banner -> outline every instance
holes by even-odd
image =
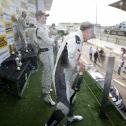
[[[10,56],[8,46],[8,44],[5,32],[5,27],[3,22],[1,20],[0,22],[0,64],[7,58]]]
[[[7,58],[10,56],[9,52],[8,47],[6,47],[1,49],[0,50],[0,64]]]
[[[5,35],[5,26],[2,20],[0,18],[0,35]]]
[[[6,47],[7,45],[7,39],[5,35],[0,35],[0,49]]]
[[[2,19],[0,19],[0,49],[6,47],[7,45],[7,41],[5,29],[5,25]]]
[[[7,39],[8,45],[10,45],[14,44],[14,37],[13,28],[13,24],[11,19],[11,15],[5,11],[3,14],[3,18],[5,26],[6,37]]]

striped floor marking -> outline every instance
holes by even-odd
[[[125,87],[126,89],[126,85],[123,83],[115,79],[112,80],[114,81],[123,87]]]

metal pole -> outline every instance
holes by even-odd
[[[97,0],[96,1],[96,27],[97,25]]]
[[[114,66],[115,58],[116,57],[110,56],[109,55],[108,59],[106,71],[105,81],[104,85],[103,96],[101,104],[100,112],[100,116],[101,118],[105,118],[106,116],[107,105],[109,94],[111,83]]]
[[[36,0],[36,11],[38,11],[38,0]]]

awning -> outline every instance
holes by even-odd
[[[115,2],[111,4],[108,5],[119,9],[120,9],[124,11],[126,11],[126,0],[122,0]]]

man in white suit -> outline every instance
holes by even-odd
[[[56,106],[56,110],[54,111],[49,119],[45,125],[46,126],[57,126],[62,119],[66,116],[68,117],[68,119],[65,124],[66,125],[68,125],[76,121],[79,121],[83,119],[83,117],[79,115],[75,115],[73,114],[73,110],[75,102],[76,96],[76,92],[80,90],[80,85],[82,81],[83,77],[84,68],[85,68],[83,63],[79,61],[81,60],[80,59],[83,43],[85,41],[86,41],[91,38],[93,34],[92,25],[91,23],[87,22],[83,22],[80,27],[80,30],[74,33],[69,34],[64,40],[58,52],[58,53],[54,70],[53,76],[54,82],[54,86],[56,87],[56,91],[57,97],[58,102]]]

